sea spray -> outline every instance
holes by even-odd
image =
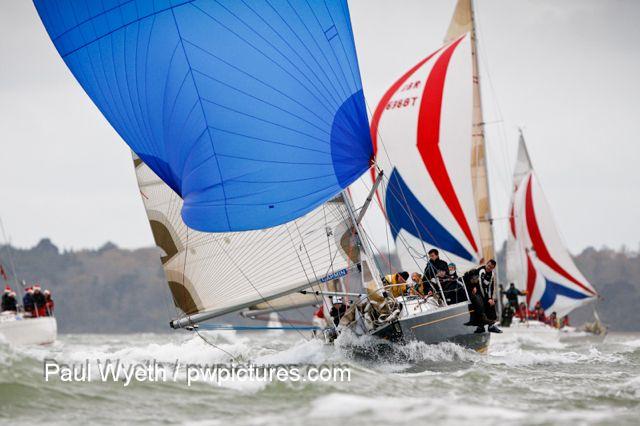
[[[336,347],[303,339],[297,332],[275,337],[255,333],[206,336],[226,351],[235,351],[249,364],[272,366],[280,364],[345,365],[351,369],[351,382],[227,382],[219,386],[203,381],[187,384],[184,366],[223,364],[227,356],[195,335],[177,334],[103,335],[62,335],[56,345],[27,348],[0,346],[0,400],[3,407],[2,414],[16,423],[81,424],[90,418],[92,423],[129,424],[135,422],[177,424],[186,422],[211,423],[255,424],[258,418],[264,424],[289,424],[306,426],[337,421],[354,425],[375,423],[382,419],[391,423],[429,423],[493,425],[498,422],[534,424],[568,422],[577,424],[614,423],[618,425],[638,424],[640,390],[640,335],[608,335],[604,344],[555,345],[544,341],[513,339],[492,342],[487,354],[478,354],[450,344],[434,345],[410,344],[399,349],[403,362],[383,358],[372,362],[350,357],[339,341]],[[125,388],[126,378],[116,373],[119,382],[101,382],[96,362],[111,359],[126,367],[153,359],[166,366],[169,375],[179,359],[180,367],[176,380],[169,376],[166,382],[137,382],[134,374]],[[42,375],[44,358],[68,365],[91,359],[92,381],[67,383],[51,377],[47,383]],[[73,419],[66,416],[68,410],[78,414]],[[42,410],[42,401],[47,401],[47,410]]]

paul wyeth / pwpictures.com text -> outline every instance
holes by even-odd
[[[118,359],[89,359],[75,363],[60,363],[53,359],[45,359],[43,363],[43,378],[47,382],[56,380],[69,383],[84,382],[119,382],[126,387],[134,383],[144,383],[183,382],[188,386],[200,382],[220,385],[231,382],[337,382],[350,382],[351,372],[348,366],[334,365],[264,365],[242,364],[198,364],[182,363],[178,360],[173,363],[160,362],[154,359],[141,362],[124,362]]]

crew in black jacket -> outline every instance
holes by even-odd
[[[17,311],[17,301],[15,296],[15,292],[13,292],[11,288],[7,286],[2,297],[1,306],[1,312],[8,311]]]
[[[476,332],[480,333],[484,331],[484,324],[489,325],[488,331],[498,333],[503,332],[494,324],[497,320],[496,304],[495,299],[495,273],[496,261],[492,259],[485,265],[467,272],[464,277],[465,283],[468,287],[469,292],[475,315],[472,315],[472,319],[468,324],[477,326]]]
[[[445,276],[448,272],[448,264],[443,260],[439,258],[439,253],[437,249],[431,249],[428,253],[430,259],[425,267],[423,276],[427,281],[431,282],[432,279],[438,276],[438,272],[441,272],[439,276]]]

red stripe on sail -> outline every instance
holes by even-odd
[[[373,148],[374,159],[377,154],[378,130],[380,120],[385,109],[391,99],[407,80],[421,67],[435,55],[440,52],[442,47],[419,62],[417,64],[404,74],[391,86],[383,96],[377,106],[372,118],[371,127],[371,137]],[[375,183],[376,175],[375,168],[371,168],[370,171],[372,179]],[[376,197],[384,213],[384,208],[377,190],[376,191]]]
[[[514,200],[511,205],[509,221],[511,230],[514,237],[514,238],[518,236],[516,236],[515,219],[515,200]]]
[[[532,261],[530,257],[528,252],[526,253],[527,263],[527,281],[526,286],[527,296],[526,294],[527,306],[530,307],[531,305],[531,298],[535,287],[535,283],[537,278],[537,273]]]
[[[417,134],[417,146],[426,167],[441,196],[473,248],[478,253],[478,248],[447,171],[439,145],[440,139],[440,128],[443,92],[448,66],[453,53],[456,48],[465,36],[462,36],[445,50],[436,62],[427,80],[421,101]]]
[[[543,240],[537,221],[533,204],[532,193],[532,176],[530,176],[527,184],[526,197],[526,206],[525,204],[527,228],[532,242],[532,244],[538,258],[552,269],[590,294],[595,295],[595,292],[576,279],[557,263],[550,254],[546,245]]]

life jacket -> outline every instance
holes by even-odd
[[[385,275],[384,279],[388,285],[393,285],[388,290],[394,298],[396,297],[400,297],[406,293],[407,287],[406,283],[401,283],[401,285],[396,285],[393,284],[399,284],[397,281],[397,274]]]
[[[37,311],[37,316],[39,317],[43,317],[47,316],[47,313],[46,306],[38,306]]]

